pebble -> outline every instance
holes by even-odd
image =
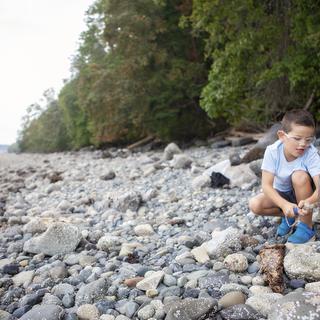
[[[249,170],[248,166],[226,167],[230,154],[235,160],[241,158],[247,147],[227,147],[213,150],[207,146],[182,149],[172,143],[163,151],[131,152],[125,149],[68,152],[44,155],[18,155],[23,161],[11,161],[8,167],[0,166],[0,205],[2,229],[0,235],[0,296],[1,306],[0,318],[6,319],[11,314],[21,319],[74,320],[78,319],[121,320],[133,319],[166,320],[191,320],[210,316],[219,319],[259,319],[278,314],[270,307],[283,296],[272,292],[260,275],[259,252],[266,241],[273,242],[276,225],[276,219],[256,217],[248,211],[248,199],[260,191],[259,179],[236,170]],[[320,277],[319,268],[319,241],[300,250],[294,248],[286,252],[284,267],[289,278],[284,278],[286,289],[284,296],[289,298],[291,294],[318,294]],[[209,170],[224,167],[237,175],[229,188],[211,188]],[[61,172],[59,181],[50,184],[50,178],[56,172]],[[14,192],[8,190],[18,187],[17,179],[23,179],[25,186]],[[243,177],[245,184],[235,187]]]

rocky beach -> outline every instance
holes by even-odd
[[[150,320],[178,320],[215,319],[219,320],[298,319],[320,319],[320,253],[319,230],[316,241],[297,246],[284,246],[284,254],[277,267],[264,264],[262,250],[268,245],[285,243],[285,239],[275,239],[278,218],[254,216],[248,209],[248,199],[260,191],[260,160],[231,167],[229,159],[243,156],[253,145],[237,146],[236,142],[231,146],[212,141],[181,149],[173,143],[162,149],[150,150],[146,148],[133,152],[127,149],[83,150],[76,152],[45,154],[0,154],[0,320],[125,320],[129,319]],[[217,187],[211,177],[212,172],[220,172],[230,179],[230,183]],[[283,287],[276,290],[268,273],[276,270]]]

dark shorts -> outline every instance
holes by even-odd
[[[292,203],[298,204],[297,203],[297,202],[294,190],[293,190],[286,192],[282,192],[278,190],[277,191],[281,197],[282,197],[286,200]]]

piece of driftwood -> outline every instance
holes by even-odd
[[[264,274],[269,285],[273,292],[278,293],[283,293],[284,289],[283,270],[283,265],[285,250],[285,244],[275,244],[273,245],[267,245],[262,249],[260,250],[259,254],[261,259],[260,266],[260,271]]]
[[[248,151],[241,160],[241,163],[249,163],[253,161],[258,159],[263,158],[264,152],[267,146],[271,144],[277,140],[278,138],[277,133],[279,129],[280,131],[281,125],[281,123],[276,123],[263,135],[253,147],[253,148]]]
[[[128,146],[127,149],[132,150],[136,148],[144,145],[150,142],[156,138],[153,136],[148,136]]]

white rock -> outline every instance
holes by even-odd
[[[205,248],[200,246],[201,247],[197,247],[191,250],[192,255],[194,256],[195,260],[201,263],[204,263],[210,260],[210,259]]]
[[[290,250],[288,254],[284,257],[284,268],[287,275],[292,279],[304,279],[310,281],[320,281],[320,253],[317,252],[315,247],[311,244],[306,244],[297,246]]]
[[[246,256],[245,256],[242,254],[238,253],[234,253],[227,256],[224,260],[224,264],[227,268],[229,270],[235,272],[244,272],[248,267],[248,262]]]
[[[151,235],[155,232],[150,224],[141,224],[136,226],[135,225],[134,231],[137,236],[146,236]]]
[[[201,175],[193,179],[192,183],[192,187],[195,189],[201,189],[206,187],[210,187],[211,183],[211,178],[207,175]]]
[[[150,289],[156,289],[162,280],[164,276],[164,272],[162,271],[158,271],[153,273],[148,277],[147,277],[139,282],[137,283],[136,287],[141,290],[146,291]]]
[[[281,294],[277,293],[264,293],[266,294],[255,295],[251,297],[250,297],[246,300],[246,304],[247,304],[265,316],[268,316],[273,306],[282,296]]]

